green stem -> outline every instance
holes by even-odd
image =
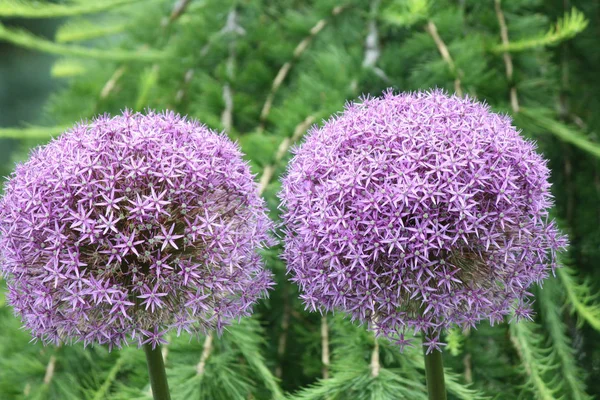
[[[153,395],[154,400],[170,400],[170,396],[164,363],[161,351],[161,348],[158,344],[153,350],[151,344],[144,344],[144,349],[146,356]]]
[[[441,351],[434,350],[428,354],[426,352],[428,347],[423,346],[426,376],[426,382],[428,391],[428,395],[429,400],[446,400],[447,398],[445,386],[442,353]]]

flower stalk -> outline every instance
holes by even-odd
[[[153,346],[150,344],[144,344],[144,349],[146,356],[149,374],[152,390],[154,400],[170,400],[170,396],[164,362],[161,350],[160,345]]]
[[[433,349],[429,352],[427,346],[423,346],[426,376],[426,382],[429,400],[446,400],[447,398],[445,386],[445,382],[443,365],[442,352],[439,350]],[[424,334],[423,341],[427,340]]]

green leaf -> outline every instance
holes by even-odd
[[[556,24],[550,28],[546,34],[536,37],[511,42],[507,45],[499,44],[494,47],[493,51],[497,53],[506,52],[518,52],[527,50],[532,48],[556,45],[564,41],[573,37],[585,29],[588,25],[588,21],[583,13],[573,8],[570,13],[566,13],[564,17],[558,20]]]
[[[0,4],[0,17],[46,18],[50,18],[71,16],[101,12],[120,6],[133,3],[140,0],[111,0],[95,1],[79,2],[71,4],[56,4],[48,2],[16,0],[3,0]]]
[[[158,61],[164,58],[166,54],[155,50],[146,50],[137,52],[121,49],[100,49],[78,46],[69,46],[56,43],[34,35],[26,31],[19,29],[8,28],[0,23],[0,39],[28,49],[66,56],[83,57],[93,58],[102,60],[123,61],[134,61],[153,62]]]

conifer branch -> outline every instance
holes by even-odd
[[[533,109],[521,107],[518,116],[520,122],[528,123],[537,128],[541,128],[543,131],[552,133],[560,139],[581,149],[600,159],[600,144],[590,141],[583,133],[568,125],[558,121],[550,116],[554,113],[550,110],[542,109]]]
[[[564,264],[561,268],[557,268],[556,273],[564,288],[567,299],[567,303],[571,310],[571,312],[576,314],[579,318],[580,325],[585,321],[596,330],[600,332],[600,305],[598,302],[598,294],[590,285],[589,281],[577,282],[577,277],[575,271]]]
[[[560,365],[560,386],[565,388],[574,400],[590,400],[591,398],[585,391],[585,374],[577,364],[575,357],[575,352],[571,344],[571,340],[567,334],[567,328],[563,321],[561,303],[563,299],[559,290],[559,283],[556,278],[551,278],[544,284],[544,288],[537,291],[537,299],[542,312],[540,313],[542,317],[551,342],[551,347]]]
[[[0,138],[17,139],[46,139],[54,135],[59,134],[72,127],[70,126],[55,126],[51,127],[29,126],[30,127],[18,128],[0,128]]]
[[[144,78],[143,78],[136,103],[136,109],[142,108],[144,104],[151,88],[155,85],[158,80],[160,71],[158,63],[155,63],[150,70],[148,70]],[[168,18],[163,19],[162,27],[164,31],[175,22],[183,15],[191,0],[178,0],[175,4]]]
[[[505,65],[507,79],[510,87],[510,102],[513,113],[519,113],[519,106],[516,87],[513,80],[513,64],[511,54],[507,51],[502,52]],[[501,8],[501,0],[495,0],[495,10],[500,27],[501,38],[504,47],[509,48],[508,30],[503,12]]]
[[[196,367],[196,375],[201,376],[204,374],[207,361],[210,356],[213,349],[213,336],[210,332],[206,337],[203,346],[203,351],[199,362]]]
[[[567,193],[565,219],[569,227],[573,225],[573,220],[575,209],[575,197],[577,192],[574,183],[573,175],[572,150],[569,145],[563,144],[564,150],[563,162],[565,178],[565,188]],[[564,122],[568,120],[570,116],[569,103],[569,74],[568,51],[567,43],[562,42],[560,52],[561,89],[558,95],[559,110],[558,111],[559,118]],[[564,9],[568,7],[568,0],[563,0]]]
[[[86,69],[85,65],[78,60],[64,59],[59,59],[52,65],[50,73],[52,77],[60,78],[71,77],[82,75],[86,73]]]
[[[330,356],[329,345],[329,330],[327,318],[326,314],[323,314],[321,318],[321,340],[322,354],[321,358],[322,364],[322,375],[323,379],[328,379],[329,377]]]
[[[121,355],[108,373],[106,378],[103,383],[98,390],[94,395],[93,400],[102,400],[106,398],[109,391],[119,372],[124,364],[125,360],[125,357],[122,353]]]
[[[328,24],[329,20],[324,18],[320,20],[310,29],[309,34],[298,44],[294,50],[291,60],[285,63],[278,72],[271,86],[271,89],[263,106],[260,115],[261,124],[259,130],[262,130],[271,110],[272,104],[277,93],[292,67],[294,63],[298,60],[318,34]],[[343,5],[335,7],[331,12],[331,16],[332,18],[338,15],[348,7]]]
[[[301,138],[308,128],[315,120],[315,115],[310,115],[295,127],[293,135],[284,139],[280,144],[272,164],[266,166],[263,171],[259,184],[259,193],[262,194],[272,179],[276,168],[288,151],[291,146]]]
[[[125,23],[106,23],[101,25],[93,22],[87,19],[83,20],[69,21],[59,27],[55,35],[55,41],[58,43],[65,43],[83,41],[112,35],[124,32],[130,26]]]
[[[231,340],[239,349],[243,357],[248,364],[262,380],[267,389],[272,393],[270,399],[277,400],[283,400],[285,397],[282,390],[279,385],[277,380],[266,364],[264,358],[259,348],[264,344],[264,339],[265,333],[258,319],[252,318],[243,318],[238,325],[231,326],[228,330]]]
[[[452,356],[457,356],[461,354],[464,340],[465,338],[459,327],[453,327],[446,332],[446,337],[445,341],[447,342],[446,349]]]
[[[504,43],[500,45],[495,46],[492,50],[497,53],[502,52],[515,52],[524,51],[533,48],[545,46],[552,46],[573,37],[585,29],[588,25],[588,21],[583,13],[573,7],[570,14],[565,13],[564,17],[558,20],[555,26],[552,26],[545,35],[537,37],[520,40],[509,44]]]
[[[148,100],[150,93],[152,89],[156,84],[159,78],[159,64],[154,64],[153,66],[148,68],[143,71],[141,75],[137,98],[135,102],[135,106],[136,110],[140,110],[147,105]]]
[[[401,27],[409,27],[427,18],[430,13],[431,4],[429,0],[405,0],[401,1],[392,2],[390,6],[385,9],[382,18],[389,23]]]
[[[228,34],[233,34],[234,36],[229,46],[229,56],[227,62],[227,75],[229,80],[229,73],[233,71],[235,56],[235,48],[236,36],[241,36],[245,35],[245,31],[238,23],[238,17],[237,8],[235,7],[230,10],[227,16],[225,25],[203,46],[200,52],[201,56],[206,56],[210,50],[214,41],[221,36]],[[182,88],[178,90],[175,99],[177,103],[181,102],[185,96],[187,89],[196,72],[192,68],[185,72]],[[228,96],[232,93],[228,82],[223,89],[224,102],[227,110],[229,100],[231,103],[230,107],[233,107],[233,99]],[[222,115],[222,123],[224,123],[223,119],[224,115]]]
[[[454,84],[455,93],[459,96],[463,95],[460,76],[461,72],[457,69],[455,64],[444,41],[443,41],[438,32],[435,23],[431,20],[429,20],[426,25],[426,29],[427,33],[431,36],[435,43],[441,56],[448,66],[451,72],[455,77]]]
[[[0,40],[6,41],[25,48],[57,55],[90,58],[101,60],[116,61],[130,61],[149,62],[161,60],[166,57],[166,53],[159,51],[146,49],[139,51],[120,49],[100,49],[81,46],[59,44],[37,36],[23,30],[10,28],[0,24]]]
[[[101,91],[100,98],[103,99],[107,98],[115,87],[117,83],[127,70],[126,66],[123,65],[117,68],[111,77],[106,83]],[[180,0],[174,7],[169,17],[163,25],[163,29],[165,29],[183,15],[187,6],[187,2]],[[159,66],[156,62],[149,71],[151,71],[146,75],[149,79],[147,82],[146,88],[148,91],[150,87],[158,78],[159,70]],[[140,108],[140,103],[143,103],[147,94],[142,91],[138,97],[136,108]]]
[[[538,327],[535,323],[527,321],[523,321],[518,323],[513,323],[509,325],[510,339],[521,360],[525,375],[527,378],[527,386],[532,387],[536,398],[540,400],[555,400],[555,394],[557,391],[556,382],[549,382],[544,379],[545,374],[551,367],[553,357],[550,350],[542,346],[544,340],[538,331]]]
[[[66,17],[87,14],[97,13],[140,1],[141,0],[107,0],[101,1],[79,2],[72,4],[57,4],[45,2],[16,0],[3,0],[0,9],[0,17],[5,17],[12,18],[16,17],[27,18],[51,18]]]

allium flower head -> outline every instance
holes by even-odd
[[[283,217],[287,227],[284,256],[294,280],[301,286],[303,300],[312,309],[342,309],[404,346],[406,331],[425,332],[429,349],[438,348],[440,332],[454,324],[468,328],[484,318],[496,323],[513,311],[517,317],[529,315],[528,286],[544,279],[555,265],[555,251],[567,245],[548,216],[551,200],[546,163],[535,151],[535,145],[521,137],[509,117],[492,113],[488,107],[469,98],[451,97],[440,91],[396,95],[389,91],[381,98],[365,98],[359,103],[349,104],[341,115],[332,118],[321,127],[311,129],[304,144],[295,150],[280,195],[285,209]]]
[[[248,166],[242,159],[238,147],[225,136],[172,113],[142,115],[127,112],[113,118],[102,116],[88,124],[80,124],[46,146],[34,151],[29,161],[18,166],[6,186],[5,194],[0,203],[0,264],[9,286],[8,300],[36,338],[55,343],[76,341],[122,346],[131,337],[140,345],[144,343],[160,344],[169,328],[194,333],[221,327],[233,319],[248,314],[252,305],[272,285],[270,274],[265,270],[257,250],[270,242],[268,234],[271,226]]]

